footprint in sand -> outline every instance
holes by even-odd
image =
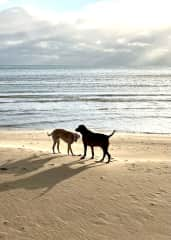
[[[150,206],[156,206],[157,204],[153,202],[150,202]]]
[[[3,223],[4,225],[8,225],[9,223],[9,221],[8,220],[4,220]]]
[[[129,194],[129,195],[133,200],[138,201],[139,200],[137,196],[134,194]]]
[[[167,191],[165,189],[159,188],[159,191],[162,193],[167,193]]]
[[[108,223],[107,219],[107,215],[103,212],[101,212],[97,214],[96,219],[96,220],[91,221],[95,224],[100,225],[107,225]]]
[[[101,180],[105,180],[105,176],[101,176],[100,178]]]
[[[136,165],[135,164],[131,164],[130,168],[129,166],[128,169],[130,171],[136,171],[136,168],[135,170]]]

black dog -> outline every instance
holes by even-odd
[[[109,135],[102,134],[98,133],[95,133],[89,130],[83,125],[79,125],[78,128],[75,129],[75,131],[80,132],[82,134],[82,138],[84,146],[84,155],[80,158],[83,159],[84,159],[86,155],[87,150],[87,146],[89,146],[91,147],[92,155],[91,159],[95,158],[94,157],[94,151],[93,147],[96,146],[98,146],[102,148],[103,150],[103,156],[101,160],[99,161],[103,161],[106,155],[108,156],[108,160],[107,163],[109,163],[111,158],[111,157],[108,151],[109,142],[109,138],[116,132],[114,131]]]

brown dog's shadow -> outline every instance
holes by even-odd
[[[22,178],[12,181],[8,181],[0,184],[0,192],[9,191],[7,190],[16,189],[26,189],[30,190],[37,189],[42,189],[46,188],[42,194],[46,193],[56,185],[80,173],[93,167],[101,166],[101,164],[98,164],[94,162],[87,164],[78,164],[84,162],[79,159],[76,160],[71,162],[46,169],[44,171],[38,172],[36,173],[21,179]],[[46,161],[51,160],[48,158],[44,159],[43,158],[41,164]]]
[[[51,154],[46,153],[48,154],[43,154],[39,155],[33,154],[33,155],[26,158],[20,159],[16,161],[12,161],[12,160],[6,162],[0,165],[0,173],[3,174],[15,174],[15,176],[23,175],[30,172],[35,171],[42,167],[48,162],[53,159],[60,158],[64,156]]]

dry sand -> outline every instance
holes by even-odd
[[[44,131],[0,131],[0,239],[21,240],[112,240],[171,240],[171,136],[167,135],[124,134],[118,133],[111,138],[110,152],[113,158],[111,164],[97,163],[93,160],[89,160],[89,155],[86,160],[79,160],[80,156],[66,156],[67,148],[65,142],[61,146],[61,150],[62,154],[51,154],[51,147],[52,143],[51,140]],[[76,154],[80,154],[83,150],[81,140],[73,145],[73,149]],[[100,160],[101,150],[95,148],[95,158]]]

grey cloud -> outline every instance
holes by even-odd
[[[125,67],[159,66],[170,66],[170,44],[168,38],[171,33],[171,29],[166,29],[159,31],[152,31],[145,35],[140,33],[134,34],[120,34],[115,31],[111,32],[103,29],[79,29],[81,23],[79,20],[74,24],[58,24],[54,25],[44,21],[37,21],[21,8],[16,8],[14,9],[10,9],[0,13],[0,64],[64,64],[76,66],[93,67],[116,67],[120,66]],[[161,48],[166,48],[169,50],[161,52],[161,57],[159,53]],[[155,59],[155,51],[157,51],[157,56]]]

